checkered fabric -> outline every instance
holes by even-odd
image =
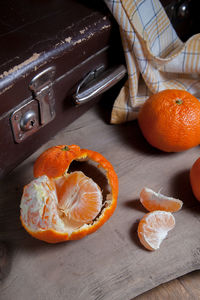
[[[125,55],[128,75],[128,79],[123,87],[114,103],[111,118],[111,123],[122,123],[137,118],[138,112],[140,108],[151,94],[166,89],[179,89],[186,90],[198,98],[200,98],[200,34],[196,34],[185,43],[179,39],[169,20],[161,3],[157,0],[104,0],[118,23]]]

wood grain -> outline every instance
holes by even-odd
[[[190,300],[191,299],[195,300],[200,299],[200,271],[194,271],[190,273],[185,275],[166,283],[162,284],[161,285],[134,298],[136,300],[143,300],[150,299],[148,300],[163,299],[167,299],[171,300],[182,299]]]
[[[129,300],[164,283],[168,289],[160,287],[160,299],[169,296],[175,285],[179,287],[176,296],[187,300],[189,281],[183,279],[174,281],[170,284],[166,282],[198,269],[200,265],[200,205],[193,197],[189,181],[189,169],[199,155],[199,147],[181,153],[167,154],[152,148],[144,141],[136,121],[120,125],[109,125],[104,118],[104,111],[98,104],[57,135],[19,166],[1,182],[0,193],[0,240],[4,254],[0,275],[0,299],[7,300],[35,299],[106,300]],[[111,161],[119,177],[119,191],[118,206],[112,218],[101,228],[95,233],[80,240],[54,245],[50,245],[32,238],[23,229],[19,220],[19,205],[23,186],[33,179],[32,170],[33,163],[37,156],[46,148],[58,144],[74,144],[100,152]],[[139,220],[146,212],[139,202],[139,193],[145,185],[157,191],[161,188],[164,194],[182,199],[184,203],[182,210],[174,214],[176,221],[175,229],[171,231],[159,250],[152,252],[145,250],[140,244],[136,233]]]

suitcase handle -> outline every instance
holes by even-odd
[[[80,83],[77,88],[76,92],[73,96],[75,103],[80,105],[89,101],[103,93],[112,87],[117,83],[124,77],[126,73],[126,69],[124,65],[119,65],[119,66],[109,69],[104,72],[100,72],[102,73],[96,78],[95,74],[98,73],[99,69],[94,71],[91,71]],[[90,78],[94,79],[88,83],[90,84],[86,84]]]

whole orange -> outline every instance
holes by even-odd
[[[190,171],[190,181],[193,193],[196,198],[196,199],[200,201],[200,158],[198,158],[194,163],[191,168]]]
[[[188,92],[188,91],[168,89],[153,95],[146,101],[139,113],[138,120],[142,132],[147,141],[153,146],[163,151],[170,152],[176,152],[183,151],[198,145],[200,142],[200,104],[199,100]]]

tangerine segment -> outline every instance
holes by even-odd
[[[70,174],[66,174],[66,176],[61,177],[55,180],[58,200],[58,206],[61,211],[69,218],[77,222],[89,223],[99,214],[102,207],[102,203],[103,199],[101,191],[98,185],[90,178],[84,175],[84,173],[80,171],[77,171]]]
[[[165,196],[159,192],[157,193],[152,190],[152,189],[146,187],[144,188],[143,188],[140,194],[140,201],[145,208],[149,211],[161,210],[171,212],[175,212],[181,209],[183,203],[181,200],[170,197]]]
[[[169,231],[173,229],[175,225],[175,219],[171,213],[170,212],[162,211],[157,210],[149,213],[144,216],[140,221],[138,227],[138,236],[140,240],[140,241],[146,249],[151,250],[155,250],[159,248],[161,243],[166,237]]]
[[[60,219],[57,208],[58,201],[56,192],[56,188],[53,180],[49,179],[46,175],[38,178],[27,184],[24,188],[20,206],[20,212],[21,216],[20,217],[22,222],[25,227],[33,232],[35,232],[39,230],[43,231],[51,228],[55,230],[64,231],[64,222]]]

